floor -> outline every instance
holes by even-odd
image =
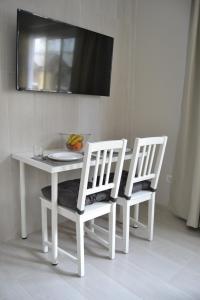
[[[30,235],[27,240],[16,239],[0,245],[0,300],[16,299],[25,300],[35,299],[78,300],[86,299],[90,300],[115,299],[149,299],[160,300],[171,299],[200,299],[200,231],[186,228],[183,221],[174,217],[168,210],[159,207],[156,211],[155,233],[154,242],[149,242],[142,238],[142,234],[137,228],[135,236],[131,235],[130,244],[130,253],[126,255],[120,252],[120,244],[114,261],[108,260],[106,249],[92,241],[85,239],[86,276],[80,279],[76,275],[76,265],[61,253],[59,257],[59,265],[53,266],[49,263],[48,254],[42,253],[40,248],[41,240],[41,233],[39,232]],[[65,247],[73,253],[75,248],[75,241],[74,228],[71,223],[61,224],[59,238],[61,246]],[[100,223],[105,223],[105,220],[99,220]]]

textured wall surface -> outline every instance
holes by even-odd
[[[129,36],[133,27],[132,22],[133,2],[129,0],[122,1],[112,0],[30,0],[0,0],[0,240],[5,240],[13,237],[20,231],[19,214],[19,182],[18,163],[10,159],[10,154],[17,151],[32,151],[34,145],[55,146],[59,138],[58,132],[80,131],[93,133],[94,138],[101,139],[112,138],[120,135],[118,131],[118,107],[123,101],[125,110],[128,87],[129,67],[131,40]],[[111,98],[101,97],[21,92],[15,91],[15,49],[16,27],[16,8],[28,10],[36,13],[103,33],[115,37],[111,91]],[[38,198],[40,187],[49,182],[49,178],[46,174],[27,167],[28,232],[40,228],[40,204]],[[120,122],[127,116],[120,112]],[[78,174],[69,174],[73,176]]]
[[[169,137],[166,152],[159,184],[159,188],[157,196],[157,200],[160,204],[167,205],[169,200],[170,184],[166,181],[167,174],[172,174],[175,151],[180,118],[180,110],[182,97],[184,78],[187,42],[190,12],[190,0],[138,0],[135,17],[135,30],[136,32],[135,41],[134,90],[132,99],[134,99],[129,108],[133,118],[129,117],[129,137],[144,136],[166,135]]]
[[[179,120],[184,73],[188,26],[190,10],[190,0],[56,0],[0,0],[0,241],[12,238],[20,231],[19,184],[19,174],[18,163],[10,158],[11,153],[19,151],[32,151],[34,145],[41,145],[51,147],[55,146],[59,139],[58,132],[80,131],[92,133],[95,139],[103,139],[127,137],[131,146],[135,137],[165,134],[169,136],[169,141],[160,183],[157,201],[166,205],[168,201],[170,185],[166,184],[166,174],[171,174],[173,164]],[[28,10],[36,13],[103,33],[115,37],[111,90],[111,98],[101,97],[20,92],[15,91],[15,55],[16,11],[17,7]],[[48,183],[50,179],[46,174],[28,167],[26,179],[28,207],[28,231],[31,232],[40,228],[40,203],[38,199],[40,187]],[[78,176],[77,172],[66,176]]]

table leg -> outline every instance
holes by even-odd
[[[52,263],[53,265],[57,265],[58,261],[57,262],[58,254],[58,222],[57,205],[58,187],[58,175],[57,173],[53,173],[51,176],[51,201],[52,205],[51,218],[51,223],[52,229],[51,227],[52,239]]]
[[[27,237],[26,219],[26,202],[25,185],[25,166],[23,162],[20,162],[20,193],[21,211],[21,235],[22,239],[26,239]]]

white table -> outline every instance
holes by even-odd
[[[52,237],[52,264],[57,264],[57,250],[58,246],[57,223],[57,207],[58,185],[58,174],[62,172],[74,170],[82,168],[83,164],[82,160],[77,161],[63,162],[56,165],[52,162],[45,160],[41,160],[39,161],[34,159],[32,153],[17,153],[12,155],[13,159],[18,160],[20,164],[20,191],[21,213],[21,237],[26,240],[27,236],[26,212],[26,197],[25,174],[25,165],[28,165],[47,172],[47,173],[51,174],[51,191],[52,212],[54,209],[54,213],[51,214],[51,221],[52,227],[56,229],[55,231],[51,231]],[[132,156],[132,152],[130,152],[125,155],[125,160],[130,160]],[[117,162],[117,157],[113,157],[113,162]],[[95,158],[94,163],[95,165]]]

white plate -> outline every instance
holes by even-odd
[[[57,153],[52,153],[47,156],[50,159],[58,161],[69,161],[78,160],[83,158],[83,154],[74,152],[55,152]]]

